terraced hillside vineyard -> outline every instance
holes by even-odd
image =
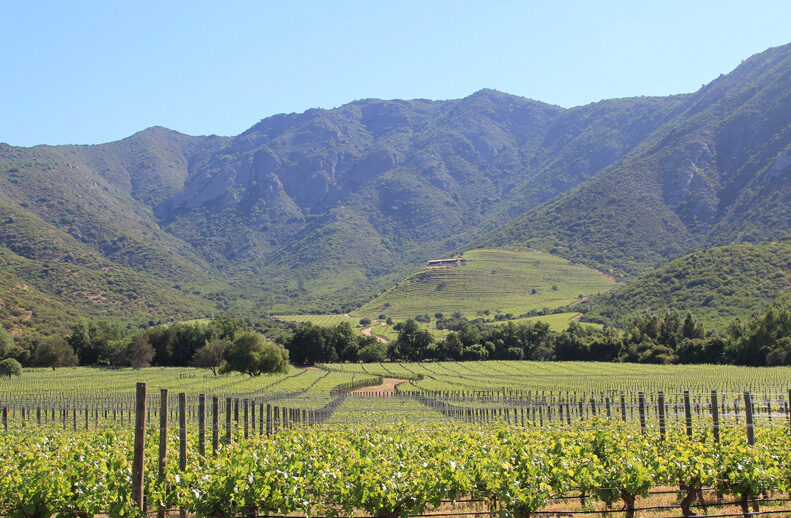
[[[484,317],[505,314],[520,315],[528,312],[567,305],[589,295],[607,291],[616,285],[614,280],[591,269],[572,264],[561,258],[546,253],[522,249],[476,249],[465,252],[462,256],[466,261],[463,266],[441,267],[425,267],[352,313],[373,318],[381,314],[397,319],[413,318],[418,314],[442,313],[448,315],[458,312],[469,318]]]
[[[579,320],[582,314],[575,312],[566,312],[530,317],[520,318],[491,322],[491,325],[506,325],[510,322],[515,325],[519,324],[540,322],[548,324],[551,331],[561,332],[567,329],[571,322],[579,322],[582,326],[600,329],[604,326],[598,323],[582,322]]]

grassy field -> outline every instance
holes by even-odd
[[[569,324],[578,317],[581,313],[569,312],[542,316],[522,318],[504,321],[495,321],[489,325],[506,325],[510,322],[514,324],[527,323],[534,323],[538,321],[549,324],[551,331],[561,332],[568,328]],[[598,329],[603,327],[601,324],[580,322],[581,325]]]
[[[607,291],[616,285],[615,281],[587,267],[572,264],[563,259],[546,253],[519,249],[479,249],[466,252],[463,256],[467,261],[464,266],[444,268],[425,268],[409,277],[353,313],[353,316],[374,318],[382,313],[399,321],[422,313],[432,315],[439,312],[449,315],[459,310],[468,319],[500,313],[518,315],[537,309],[560,307],[575,302],[579,297]]]

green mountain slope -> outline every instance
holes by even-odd
[[[463,266],[445,267],[425,267],[402,281],[352,314],[376,319],[379,314],[398,319],[412,318],[419,314],[443,313],[448,316],[457,311],[469,318],[481,317],[486,310],[493,317],[496,313],[519,315],[532,311],[564,306],[575,302],[579,297],[607,291],[616,285],[609,277],[588,268],[572,264],[565,260],[549,254],[523,249],[477,249],[466,252],[462,257],[467,261]]]
[[[0,144],[0,208],[9,215],[0,220],[0,247],[6,250],[0,270],[48,296],[99,315],[114,311],[126,300],[160,301],[155,307],[141,301],[135,314],[155,313],[155,320],[191,312],[197,315],[227,309],[249,315],[310,310],[353,309],[431,258],[471,248],[517,245],[545,251],[627,279],[692,251],[716,245],[776,239],[791,232],[787,209],[791,200],[791,45],[760,53],[694,93],[669,97],[617,99],[566,109],[488,89],[451,101],[365,99],[333,109],[272,116],[235,137],[192,137],[162,128],[150,128],[121,141],[93,146],[41,146],[22,148]],[[70,300],[65,266],[81,269]],[[92,292],[107,292],[107,306],[84,301]]]
[[[166,229],[199,249],[205,257],[249,265],[260,275],[281,286],[298,277],[305,287],[301,300],[303,304],[314,293],[358,294],[360,301],[429,257],[450,252],[473,240],[475,232],[503,224],[525,211],[593,177],[633,147],[677,110],[683,98],[616,100],[570,111],[485,89],[464,99],[449,101],[358,101],[334,110],[317,110],[268,118],[236,138],[201,167],[187,182],[183,191],[155,209]],[[584,160],[578,157],[595,142],[602,146]]]
[[[114,263],[68,234],[64,233],[27,211],[21,210],[3,201],[0,195],[0,240],[3,244],[0,249],[0,292],[3,300],[15,308],[17,315],[28,315],[21,319],[3,320],[12,330],[31,331],[38,325],[40,331],[53,329],[66,324],[76,316],[99,315],[130,320],[144,321],[186,317],[192,315],[204,315],[216,307],[190,291],[200,288],[185,284],[182,289],[175,289],[166,280]]]
[[[722,76],[684,100],[683,108],[624,157],[593,180],[546,204],[529,211],[509,225],[482,241],[486,244],[516,243],[552,251],[570,259],[626,275],[635,275],[692,250],[735,242],[751,242],[781,237],[791,232],[791,219],[786,216],[791,197],[791,45],[768,50],[747,60],[730,74]]]
[[[761,311],[776,299],[791,294],[791,239],[754,244],[739,244],[713,248],[687,255],[662,266],[614,291],[596,296],[580,306],[587,320],[625,324],[635,311],[648,310],[661,312],[672,308],[682,313],[690,311],[710,329],[721,329],[735,318],[745,319]]]

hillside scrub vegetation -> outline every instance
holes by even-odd
[[[768,304],[787,295],[791,282],[791,238],[776,241],[753,244],[739,244],[713,248],[690,254],[666,264],[642,276],[615,290],[591,297],[590,301],[580,304],[576,309],[583,312],[586,320],[623,326],[627,324],[635,310],[662,312],[670,308],[683,312],[691,311],[708,329],[725,330],[734,318],[748,318],[764,310]]]
[[[158,126],[121,140],[93,146],[0,146],[0,322],[28,350],[38,336],[64,335],[76,321],[124,320],[139,331],[152,326],[229,312],[258,322],[273,313],[354,313],[355,321],[384,314],[396,320],[458,311],[471,320],[483,312],[519,315],[579,302],[597,322],[627,326],[635,310],[693,312],[709,330],[723,331],[734,318],[748,319],[774,301],[789,267],[782,244],[758,254],[746,247],[686,260],[660,271],[655,269],[688,254],[713,247],[778,240],[791,233],[791,175],[791,44],[767,49],[690,94],[605,100],[568,109],[487,89],[451,101],[361,99],[333,109],[267,117],[235,137],[187,136]],[[467,266],[410,273],[431,259],[466,251]],[[156,352],[152,362],[187,364],[195,350],[171,358],[150,340]],[[618,294],[605,294],[617,282],[638,279]],[[547,263],[517,256],[527,248]],[[100,360],[110,365],[111,353]]]

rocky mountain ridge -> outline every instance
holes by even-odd
[[[365,99],[333,109],[270,116],[236,137],[192,137],[156,126],[119,141],[93,146],[0,147],[0,205],[12,222],[0,223],[0,248],[17,256],[0,263],[0,270],[11,271],[19,261],[32,261],[24,281],[68,303],[69,293],[54,294],[46,273],[52,265],[88,261],[100,280],[102,268],[115,268],[146,277],[159,289],[208,301],[206,307],[263,313],[277,308],[318,309],[361,303],[430,257],[482,245],[518,244],[545,250],[626,278],[697,249],[734,242],[773,239],[791,231],[787,208],[791,194],[791,45],[759,54],[692,94],[607,100],[569,110],[487,89],[450,101]],[[86,311],[104,312],[102,303],[87,301]],[[48,236],[48,254],[41,253],[41,236]],[[124,293],[123,283],[101,287]],[[171,302],[156,311],[176,313]]]

